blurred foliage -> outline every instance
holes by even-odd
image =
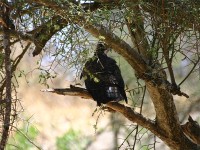
[[[75,129],[70,128],[65,134],[59,137],[57,137],[56,141],[56,145],[58,150],[78,150],[85,149],[83,148],[87,145],[88,141],[86,138],[84,138],[81,132],[82,131],[73,130]]]
[[[23,125],[23,127],[22,128],[17,130],[13,137],[10,137],[8,141],[8,143],[6,149],[7,150],[14,150],[18,149],[19,150],[29,150],[34,148],[35,147],[34,142],[35,141],[37,136],[38,136],[39,132],[34,126],[29,126]]]

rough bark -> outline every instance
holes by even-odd
[[[2,18],[4,23],[2,29],[3,27],[3,44],[5,56],[5,62],[6,80],[6,96],[4,101],[5,103],[5,110],[3,116],[4,114],[3,121],[3,129],[1,137],[0,145],[0,149],[2,150],[4,149],[7,142],[7,141],[9,134],[11,109],[12,100],[11,95],[11,80],[12,76],[11,69],[11,62],[10,55],[11,51],[10,46],[10,39],[9,32],[10,34],[9,27],[9,9],[10,8],[5,5],[4,5],[0,8],[2,8],[2,14],[0,15],[4,16]]]

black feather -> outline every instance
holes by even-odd
[[[83,77],[85,81],[85,85],[88,91],[91,95],[96,102],[97,100],[97,105],[100,106],[102,102],[103,104],[107,103],[111,101],[116,101],[125,100],[127,104],[127,99],[126,94],[124,90],[124,83],[123,79],[121,75],[121,71],[117,65],[115,60],[107,56],[104,52],[107,48],[102,43],[98,43],[96,52],[95,52],[94,56],[87,61],[83,69],[81,76],[81,78]]]

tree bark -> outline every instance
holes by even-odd
[[[5,23],[2,28],[3,28],[3,44],[5,56],[5,61],[4,59],[5,64],[6,78],[6,89],[5,106],[5,111],[3,110],[1,111],[4,111],[3,127],[2,136],[1,134],[0,148],[1,150],[5,149],[5,148],[9,134],[10,123],[11,111],[12,98],[11,95],[12,90],[11,87],[11,80],[12,76],[11,69],[11,63],[10,56],[11,52],[10,45],[10,36],[9,25],[10,27],[9,21],[10,23],[9,16],[9,7],[6,6],[6,4],[3,4],[2,9],[2,15],[1,13],[4,23]]]

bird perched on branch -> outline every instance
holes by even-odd
[[[108,48],[106,44],[102,42],[98,42],[96,50],[93,57],[89,59],[86,63],[84,67],[80,78],[84,78],[86,88],[91,95],[96,102],[97,100],[97,104],[99,107],[102,103],[105,104],[111,101],[116,101],[125,100],[127,104],[127,99],[126,94],[124,90],[124,82],[119,68],[117,65],[115,60],[107,56],[104,52],[108,50]]]

